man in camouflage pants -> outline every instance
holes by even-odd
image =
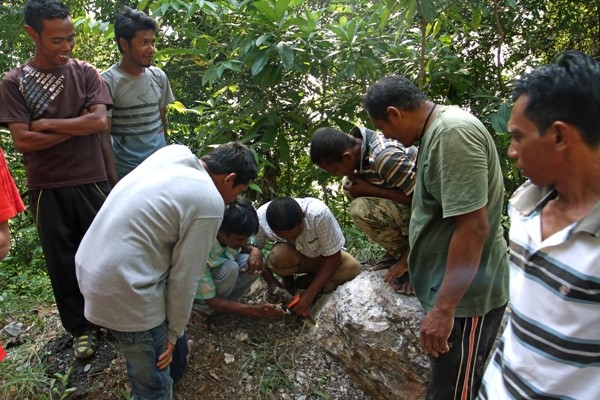
[[[380,133],[364,128],[354,127],[348,135],[334,128],[324,128],[316,129],[311,140],[310,152],[311,160],[323,170],[335,176],[344,176],[343,187],[347,196],[351,201],[350,211],[354,224],[374,242],[382,246],[388,254],[374,269],[391,267],[385,275],[385,281],[392,285],[399,293],[412,294],[412,288],[407,274],[408,235],[412,194],[415,183],[415,165],[417,154],[417,148],[413,146],[406,148],[396,140],[387,139]]]

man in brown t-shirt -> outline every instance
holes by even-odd
[[[0,123],[9,129],[17,150],[23,154],[28,184],[30,208],[38,231],[62,324],[75,337],[74,350],[76,358],[87,358],[95,352],[96,327],[84,318],[84,300],[78,286],[75,272],[74,257],[81,240],[103,202],[109,190],[107,170],[114,171],[114,165],[107,165],[103,153],[110,154],[110,139],[107,133],[107,108],[113,104],[97,70],[87,63],[69,58],[76,41],[69,9],[59,0],[28,0],[24,7],[26,31],[35,44],[35,54],[31,60],[6,74],[0,86]]]

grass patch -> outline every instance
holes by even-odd
[[[0,398],[5,399],[33,399],[44,400],[50,398],[49,394],[54,383],[53,380],[46,375],[46,366],[41,355],[37,352],[35,344],[31,343],[28,343],[8,349],[8,356],[4,361],[0,363]]]
[[[16,399],[32,399],[41,400],[57,398],[56,393],[52,393],[53,388],[56,384],[56,380],[46,375],[45,354],[40,354],[40,350],[47,339],[48,335],[52,335],[58,330],[47,322],[48,316],[52,313],[53,297],[49,281],[44,272],[38,273],[27,270],[20,274],[15,274],[19,269],[7,268],[7,264],[3,263],[0,278],[4,283],[1,287],[0,299],[0,340],[7,351],[8,355],[6,359],[0,363],[0,398],[9,400]],[[2,329],[11,323],[16,324],[21,324],[21,333],[15,338],[10,335]]]

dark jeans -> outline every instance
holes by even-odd
[[[43,251],[57,306],[62,323],[65,329],[72,334],[77,334],[96,327],[84,317],[84,299],[79,289],[76,274],[74,258],[79,245],[86,232],[103,203],[109,190],[107,182],[96,183],[56,189],[30,190],[29,194],[30,206]]]
[[[177,340],[173,354],[173,358],[170,366],[160,371],[156,365],[159,356],[165,351],[167,344],[167,327],[166,322],[147,331],[135,332],[124,332],[109,330],[119,343],[122,352],[126,360],[128,376],[133,390],[133,400],[172,400],[172,388],[183,376],[187,363],[186,358],[188,354],[187,342],[188,338],[185,334]]]
[[[506,306],[505,305],[490,311],[482,316],[459,318],[454,318],[454,326],[449,339],[450,351],[437,357],[431,357],[432,375],[427,391],[426,400],[468,400],[476,398],[482,380],[485,364],[493,346]]]

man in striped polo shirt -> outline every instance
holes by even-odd
[[[385,249],[392,261],[387,263],[383,259],[373,269],[389,268],[384,278],[389,283],[398,291],[405,294],[413,294],[408,275],[407,257],[408,253],[408,234],[412,193],[415,186],[415,163],[417,155],[417,148],[413,146],[405,147],[398,141],[386,138],[380,133],[361,127],[354,127],[348,135],[334,128],[324,127],[316,130],[312,136],[310,150],[311,161],[333,176],[344,176],[343,187],[348,197],[351,201],[350,210],[354,224],[373,241]]]
[[[507,153],[529,180],[511,197],[509,209],[511,219],[510,238],[510,290],[511,318],[500,343],[487,368],[479,395],[479,399],[600,399],[600,126],[600,64],[589,57],[577,52],[565,52],[557,57],[554,63],[535,70],[516,82],[513,97],[515,102],[508,125],[512,140]]]

